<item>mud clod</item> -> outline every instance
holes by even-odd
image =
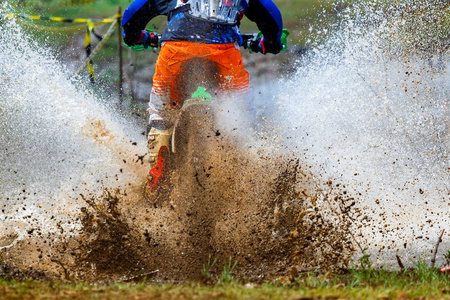
[[[140,272],[147,270],[147,263],[142,259],[145,249],[139,244],[142,242],[132,235],[136,233],[124,219],[118,207],[120,194],[118,191],[112,192],[105,190],[103,198],[84,198],[91,208],[89,211],[85,208],[81,210],[83,215],[81,219],[83,227],[80,242],[80,247],[77,252],[75,259],[77,266],[84,266],[82,273],[87,274],[91,273],[94,280],[110,280],[115,277],[132,276]],[[150,242],[149,234],[145,239]]]

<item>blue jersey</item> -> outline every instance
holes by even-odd
[[[176,8],[177,0],[135,0],[126,10],[123,17],[124,40],[127,45],[135,45],[141,37],[141,32],[150,20],[159,15],[164,15],[168,16],[169,22],[166,30],[163,34],[161,40],[164,41],[187,41],[191,42],[213,44],[236,43],[241,44],[242,39],[238,28],[239,24],[234,25],[214,23],[214,22],[193,18],[182,9]],[[242,8],[245,16],[254,21],[263,34],[266,41],[276,44],[280,44],[280,38],[282,33],[283,25],[280,11],[271,0],[242,0]]]
[[[183,12],[177,12],[170,19],[166,30],[161,37],[161,41],[186,41],[200,43],[219,44],[239,42],[241,38],[238,26],[233,26],[221,24],[217,24],[212,22],[199,19],[192,18],[187,14]]]

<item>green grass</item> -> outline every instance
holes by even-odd
[[[43,299],[53,298],[66,299],[126,299],[130,298],[185,299],[316,299],[395,299],[401,295],[408,296],[412,299],[450,299],[450,278],[448,274],[441,273],[437,269],[418,265],[416,269],[399,272],[394,272],[381,269],[353,269],[344,274],[322,274],[311,272],[305,273],[295,278],[282,278],[276,281],[259,284],[241,284],[234,280],[226,284],[218,283],[214,285],[207,285],[198,283],[172,284],[158,284],[147,281],[134,283],[117,283],[109,285],[104,285],[84,283],[66,283],[54,281],[23,281],[0,279],[0,299],[17,299],[24,298]],[[230,262],[229,267],[233,267],[234,263]]]
[[[213,279],[213,276],[212,271],[214,268],[217,262],[217,258],[216,257],[213,261],[210,254],[208,261],[204,263],[202,270],[202,276],[205,281],[208,282]]]
[[[446,254],[444,254],[445,263],[446,265],[450,265],[450,250],[448,250]]]
[[[439,269],[428,265],[424,257],[419,258],[412,268],[405,269],[401,271],[391,271],[384,268],[374,268],[368,255],[363,255],[352,267],[340,274],[326,273],[317,271],[299,272],[296,268],[292,268],[289,275],[262,283],[246,283],[244,278],[238,280],[232,275],[239,263],[231,258],[219,266],[219,261],[210,257],[201,270],[203,277],[209,284],[194,282],[187,282],[179,284],[167,283],[156,283],[147,278],[136,282],[118,282],[110,284],[105,284],[66,282],[46,280],[18,280],[8,275],[2,273],[3,267],[0,263],[0,299],[48,299],[52,298],[63,299],[165,299],[317,299],[450,299],[450,273],[443,273]],[[212,275],[221,269],[221,273],[216,276]]]
[[[219,279],[218,283],[220,284],[227,285],[235,282],[236,281],[233,275],[232,274],[236,267],[238,263],[238,261],[233,262],[232,258],[230,257],[228,261],[224,264],[220,279]]]

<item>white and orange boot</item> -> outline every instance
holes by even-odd
[[[171,148],[171,142],[173,130],[173,127],[168,129],[159,129],[152,127],[148,135],[148,148],[150,167],[149,175],[147,177],[148,181],[146,185],[146,190],[147,198],[152,201],[156,200],[158,193],[158,183],[163,176],[163,174],[166,162],[170,154]]]

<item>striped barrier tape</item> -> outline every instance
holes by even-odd
[[[96,46],[90,53],[74,75],[75,78],[78,78],[85,67],[87,66],[90,75],[91,81],[93,80],[93,76],[92,59],[103,46],[110,37],[114,31],[118,19],[114,19],[106,33],[103,36],[101,40]],[[89,35],[89,42],[90,40],[90,30],[88,27]],[[88,35],[88,33],[86,33],[86,38]],[[87,45],[87,41],[86,44],[84,45]]]
[[[18,23],[34,30],[45,32],[56,33],[73,33],[78,31],[83,30],[86,28],[86,24],[84,23],[75,24],[70,26],[59,27],[45,26],[36,24],[33,22],[28,21],[30,20],[17,18]]]
[[[103,1],[101,0],[68,0],[58,3],[46,3],[39,1],[32,1],[18,0],[17,2],[17,6],[22,7],[28,7],[41,8],[48,7],[46,8],[64,7],[79,6],[92,4],[96,2]]]
[[[117,15],[112,18],[98,19],[93,19],[71,18],[58,17],[42,16],[33,16],[22,14],[9,14],[5,16],[8,18],[13,18],[17,17],[18,18],[34,20],[51,21],[69,23],[87,23],[92,22],[95,24],[106,24],[111,23],[118,18],[122,16],[118,15]]]
[[[53,17],[37,16],[30,16],[22,14],[12,14],[6,15],[6,18],[15,18],[27,20],[36,20],[51,21],[69,23],[79,24],[81,25],[62,28],[48,27],[39,26],[34,24],[28,24],[24,22],[26,26],[28,26],[41,31],[62,32],[78,31],[87,25],[85,36],[85,46],[87,57],[74,75],[78,78],[83,69],[87,66],[89,75],[91,82],[95,82],[95,74],[92,59],[96,54],[104,45],[106,41],[114,31],[116,25],[121,16],[118,12],[113,18],[97,19],[90,19]],[[103,37],[94,32],[95,27],[101,25],[110,23],[111,25]],[[91,34],[97,37],[100,41],[92,51],[91,43]]]
[[[88,58],[90,57],[92,52],[91,37],[91,33],[94,33],[97,38],[101,41],[104,37],[98,37],[94,30],[95,25],[91,22],[88,22],[88,26],[85,35],[85,46],[86,54]],[[88,71],[91,83],[95,82],[95,73],[92,59],[89,59],[88,64]]]

